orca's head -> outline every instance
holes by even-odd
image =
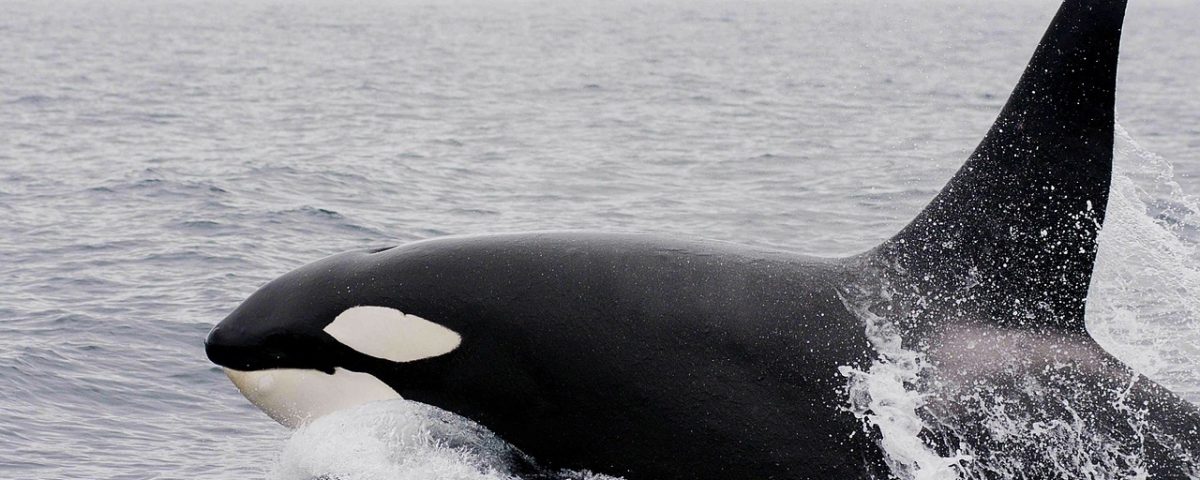
[[[378,251],[340,254],[305,266],[264,285],[211,330],[205,341],[206,352],[211,361],[221,366],[246,398],[280,423],[293,428],[327,413],[367,402],[400,397],[396,386],[384,382],[399,377],[415,388],[426,384],[446,366],[436,359],[456,350],[463,340],[456,330],[406,310],[406,296],[390,288],[406,282],[379,278],[381,261]],[[404,272],[388,272],[393,277]]]

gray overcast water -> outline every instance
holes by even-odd
[[[562,229],[669,233],[837,256],[865,250],[898,230],[939,190],[986,131],[1057,7],[1057,2],[686,1],[214,2],[84,1],[0,2],[0,478],[262,478],[277,464],[289,433],[247,403],[203,353],[201,341],[210,327],[265,281],[328,254],[446,235]],[[1120,157],[1119,179],[1133,186],[1106,231],[1089,324],[1119,356],[1192,401],[1200,401],[1200,293],[1194,194],[1200,182],[1200,1],[1133,0],[1128,12],[1119,78],[1118,119],[1135,143],[1162,158],[1131,149]]]

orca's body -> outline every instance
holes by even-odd
[[[570,233],[551,233],[436,239],[374,253],[346,253],[308,265],[267,290],[348,292],[326,296],[309,295],[255,316],[254,328],[286,328],[291,319],[309,314],[332,318],[357,305],[385,306],[441,324],[461,335],[463,344],[448,355],[408,363],[377,361],[318,345],[297,354],[316,357],[315,352],[329,351],[331,365],[371,373],[408,399],[438,406],[480,422],[536,459],[560,467],[648,478],[739,478],[752,472],[756,478],[794,478],[816,473],[830,478],[863,476],[864,460],[875,448],[864,435],[843,435],[860,428],[854,416],[846,414],[839,366],[866,364],[870,354],[861,321],[846,311],[836,291],[846,273],[839,263],[719,243],[684,242],[647,236]],[[258,368],[272,363],[239,366],[231,362],[252,357],[259,344],[236,347],[237,339],[209,347],[215,361],[234,368]],[[257,332],[221,326],[211,337],[261,338]]]
[[[1198,473],[1200,411],[1125,366],[1102,350],[1084,330],[1083,313],[1099,229],[1104,219],[1113,151],[1113,107],[1117,52],[1125,1],[1066,0],[995,125],[962,170],[915,221],[882,246],[856,257],[830,260],[739,246],[630,235],[544,233],[436,239],[381,251],[340,254],[300,268],[264,286],[212,331],[206,343],[210,359],[225,367],[246,396],[281,422],[295,424],[337,408],[398,395],[458,413],[489,428],[546,468],[583,469],[635,479],[881,478],[929,467],[886,448],[896,436],[869,419],[882,413],[851,409],[855,404],[847,377],[893,359],[889,347],[917,353],[924,363],[904,386],[922,393],[924,430],[912,436],[941,457],[971,457],[952,467],[991,479],[1017,464],[1028,478],[1070,477],[1109,458],[1064,464],[1052,445],[1036,445],[1038,437],[996,432],[996,407],[1017,425],[1065,425],[1101,445],[1082,457],[1113,447],[1122,460],[1109,466],[1174,479]]]

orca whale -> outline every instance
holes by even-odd
[[[1200,410],[1121,363],[1092,340],[1084,326],[1084,308],[1108,197],[1114,142],[1114,99],[1118,50],[1125,0],[1065,0],[995,123],[958,173],[911,224],[877,248],[849,258],[827,259],[731,244],[636,235],[570,232],[439,238],[382,250],[342,253],[302,267],[264,285],[214,328],[205,340],[207,356],[223,368],[248,399],[283,424],[297,425],[328,412],[374,400],[401,397],[445,409],[484,425],[532,459],[539,471],[586,470],[633,479],[749,479],[912,478],[942,471],[938,478],[1097,478],[1106,477],[1192,478],[1200,472]],[[912,402],[906,408],[870,383],[890,378]]]

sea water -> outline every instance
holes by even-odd
[[[777,1],[311,1],[0,1],[0,478],[429,478],[499,478],[505,446],[465,421],[406,402],[372,405],[328,417],[294,433],[277,425],[244,400],[202,353],[205,332],[261,284],[300,265],[333,253],[447,235],[559,229],[668,233],[832,256],[862,252],[899,230],[939,190],[986,131],[1057,6],[1054,1],[972,2]],[[1200,145],[1200,4],[1182,0],[1132,1],[1124,34],[1117,107],[1121,125],[1112,199],[1088,306],[1089,329],[1111,352],[1190,401],[1200,403],[1200,274],[1196,271]],[[888,447],[933,466],[913,472],[945,472],[915,444],[900,442]]]

